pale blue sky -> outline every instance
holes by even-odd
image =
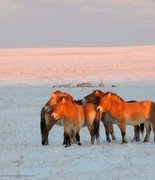
[[[84,47],[109,46],[140,45],[155,44],[155,0],[0,0],[0,48],[41,47]]]

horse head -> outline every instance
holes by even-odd
[[[56,91],[51,94],[51,98],[49,100],[46,105],[54,105],[61,101],[63,97],[66,97],[72,101],[73,101],[73,97],[69,94],[65,92],[57,91]]]
[[[124,100],[116,94],[112,92],[107,92],[105,93],[104,94],[104,95],[101,99],[99,104],[97,108],[97,110],[103,113],[103,112],[107,112],[110,106],[110,104],[114,103],[119,104],[123,102],[124,102]]]
[[[99,104],[101,97],[103,97],[104,93],[100,90],[96,89],[98,90],[95,90],[91,93],[83,98],[84,100],[84,101],[96,104],[96,105]]]
[[[60,97],[59,100],[59,102],[54,106],[53,111],[51,115],[51,117],[55,119],[56,120],[60,119],[67,115],[69,110],[69,108],[73,103],[73,101],[69,98],[71,97],[65,96],[64,97]]]
[[[97,108],[97,112],[98,111],[102,113],[107,112],[107,108],[109,103],[109,98],[110,100],[111,93],[107,93],[107,94],[103,96],[100,100],[100,102]]]
[[[106,94],[104,92],[98,89],[96,90],[94,90],[93,93],[94,94],[99,97],[101,98]]]

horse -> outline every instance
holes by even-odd
[[[81,105],[73,101],[71,101],[65,97],[63,97],[61,101],[57,103],[53,109],[51,116],[51,117],[57,121],[61,119],[63,119],[64,125],[64,130],[65,140],[64,138],[65,147],[71,146],[71,142],[78,143],[76,144],[81,145],[79,132],[81,127],[84,123],[85,122],[85,118],[83,108]]]
[[[109,134],[111,134],[112,140],[115,140],[116,139],[114,134],[113,125],[113,121],[114,121],[111,116],[107,113],[103,113],[101,117],[97,114],[98,112],[97,113],[96,109],[95,107],[96,118],[95,116],[94,119],[98,119],[97,116],[100,118],[103,123],[105,129],[106,137],[106,141],[111,142]],[[83,101],[86,103],[91,103],[95,105],[93,106],[97,107],[99,103],[101,98],[104,94],[102,91],[98,90],[94,90],[93,92],[83,98]],[[94,130],[96,134],[99,134],[98,130],[95,126],[94,129]],[[100,93],[100,95],[96,95],[96,91],[98,93]]]
[[[97,145],[99,142],[99,132],[95,132],[94,125],[95,119],[97,119],[95,118],[100,119],[100,113],[96,112],[96,109],[98,107],[94,104],[90,102],[83,102],[83,101],[82,99],[82,103],[85,119],[85,124],[87,127],[91,137],[91,144],[95,144],[94,143],[96,139]]]
[[[83,103],[79,100],[74,100],[72,96],[66,92],[56,91],[54,92],[53,92],[51,97],[41,110],[41,124],[40,122],[42,141],[42,145],[48,145],[48,138],[49,132],[55,124],[59,125],[63,125],[63,120],[58,120],[60,121],[55,120],[51,115],[53,108],[57,103],[61,101],[63,97],[68,98],[68,100],[73,101],[71,102],[81,103],[81,106],[83,106],[84,113],[85,119],[85,124],[82,126],[87,126],[88,129],[90,133],[91,139],[91,143],[94,144],[95,138],[98,143],[99,141],[98,142],[99,136],[99,135],[97,132],[95,135],[94,130],[94,120],[96,113],[94,105],[91,103]],[[64,139],[63,144],[65,144],[65,132],[64,135]]]
[[[107,92],[101,99],[97,109],[100,113],[108,112],[114,118],[118,125],[118,126],[120,129],[122,137],[122,143],[127,143],[126,132],[126,125],[137,125],[143,123],[146,129],[146,135],[144,141],[144,142],[148,142],[150,137],[151,130],[150,125],[152,126],[154,134],[154,142],[155,140],[155,103],[149,100],[142,101],[136,102],[129,102],[131,103],[126,102],[116,94],[111,92]]]
[[[115,140],[116,139],[114,135],[113,124],[116,124],[115,121],[110,114],[106,113],[103,113],[101,117],[101,121],[102,121],[105,128],[106,136],[106,140],[109,142],[111,142],[109,134],[111,134],[112,138],[112,140]],[[91,102],[95,104],[96,105],[98,105],[100,101],[100,99],[106,94],[100,90],[96,89],[98,90],[95,90],[91,93],[88,95],[84,97],[84,101],[89,102]],[[140,127],[139,125],[135,126],[134,127],[134,136],[133,141],[137,141],[136,142],[140,141],[140,130],[143,135],[144,128],[144,124],[140,124]],[[99,127],[96,127],[94,128],[96,132],[99,130]],[[129,101],[126,102],[137,102],[133,100]],[[100,124],[96,125],[99,126],[99,125]],[[98,122],[99,124],[99,121]]]
[[[55,124],[59,125],[63,125],[63,121],[56,121],[53,117],[52,119],[51,114],[53,110],[54,105],[55,105],[60,101],[61,101],[62,96],[63,97],[67,97],[72,101],[73,101],[73,97],[69,94],[64,92],[58,91],[56,91],[52,93],[51,97],[48,101],[42,108],[40,114],[41,119],[40,124],[41,134],[42,142],[41,140],[42,145],[48,145],[49,142],[48,139],[49,132]]]

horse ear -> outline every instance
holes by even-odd
[[[65,103],[66,99],[64,98],[63,97],[61,102],[64,103]]]
[[[52,92],[51,94],[50,92],[51,97],[54,98],[55,96],[56,95]]]
[[[95,93],[98,97],[99,94],[99,90],[96,90]]]
[[[108,93],[107,97],[109,98],[111,95],[111,93]]]

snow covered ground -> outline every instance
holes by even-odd
[[[50,93],[58,89],[72,94],[76,99],[80,99],[98,87],[82,88],[78,87],[70,88],[53,88],[54,85],[61,84],[70,83],[74,85],[80,82],[91,82],[94,86],[102,82],[105,86],[99,88],[104,91],[112,91],[116,93],[126,100],[136,99],[137,100],[150,99],[155,102],[155,46],[143,46],[141,47],[98,48],[41,49],[1,49],[0,52],[0,144],[0,179],[50,179],[59,180],[64,179],[77,180],[86,179],[123,180],[130,179],[141,180],[145,179],[152,180],[155,176],[155,144],[153,141],[153,133],[151,133],[150,143],[142,143],[144,137],[141,137],[141,142],[136,143],[132,142],[133,134],[133,127],[128,126],[127,132],[128,144],[122,145],[120,132],[117,126],[114,125],[115,134],[117,138],[116,142],[109,143],[105,142],[105,135],[103,126],[101,123],[100,132],[100,144],[91,145],[89,132],[86,127],[80,130],[82,148],[76,145],[66,148],[62,145],[63,135],[63,127],[59,126],[54,126],[49,136],[49,145],[45,147],[41,146],[40,129],[40,109],[50,97]],[[118,87],[111,87],[112,83]]]

